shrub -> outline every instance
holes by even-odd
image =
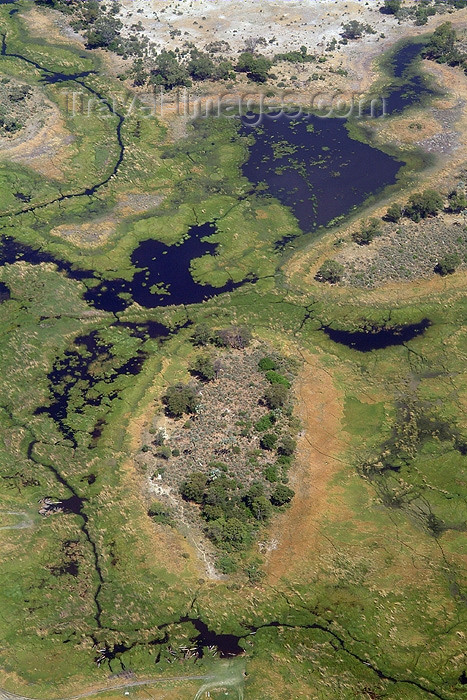
[[[435,267],[435,272],[443,276],[454,273],[457,268],[461,262],[459,255],[455,253],[446,254],[442,259],[440,259]]]
[[[233,326],[227,329],[217,331],[214,339],[217,345],[224,347],[229,347],[237,349],[242,349],[248,346],[251,341],[251,334],[248,328]]]
[[[166,412],[173,417],[180,417],[186,413],[192,413],[195,411],[197,404],[197,391],[188,385],[178,384],[168,388],[163,398],[163,402],[166,407]]]
[[[194,472],[183,481],[179,488],[180,493],[185,500],[192,501],[199,504],[203,503],[204,494],[208,480],[207,475],[201,472]]]
[[[419,222],[420,220],[429,216],[435,216],[443,207],[443,199],[439,193],[432,189],[428,189],[420,193],[416,193],[411,196],[405,210],[405,214],[411,219],[416,222]]]
[[[258,366],[261,371],[275,370],[277,367],[277,363],[270,357],[264,357],[259,361]]]
[[[224,574],[230,574],[234,573],[238,570],[238,566],[234,559],[230,556],[225,554],[219,557],[216,562],[216,566],[219,571]]]
[[[247,73],[248,78],[256,82],[266,82],[269,76],[269,71],[273,63],[263,56],[256,55],[250,52],[245,52],[241,54],[235,67],[236,71]]]
[[[279,454],[286,456],[291,456],[295,452],[296,446],[296,441],[290,436],[285,436],[281,441],[281,443],[278,449]]]
[[[346,39],[355,40],[360,38],[366,33],[372,34],[376,33],[374,29],[369,25],[362,23],[356,20],[352,20],[342,26],[341,32],[341,36]]]
[[[207,345],[211,342],[212,338],[212,333],[210,328],[205,324],[198,324],[194,329],[191,337],[191,341],[194,345],[199,346],[203,346]]]
[[[216,376],[216,372],[212,358],[208,356],[200,356],[195,359],[191,371],[197,375],[202,381],[207,382],[212,381]]]
[[[148,516],[152,518],[154,521],[159,523],[174,526],[171,509],[160,502],[155,500],[151,505],[148,511]]]
[[[286,403],[288,396],[288,390],[286,386],[282,384],[274,384],[266,389],[264,396],[264,400],[266,404],[269,408],[273,410],[277,409],[281,407]]]
[[[260,445],[262,449],[270,451],[275,449],[278,438],[275,434],[271,433],[267,433],[262,436],[260,441]]]
[[[276,421],[276,419],[273,413],[269,413],[259,419],[256,423],[254,427],[257,432],[263,432],[267,430],[271,429]]]
[[[167,446],[162,446],[157,450],[156,455],[158,457],[168,460],[172,456],[172,452],[170,448]]]
[[[467,199],[464,193],[455,191],[450,194],[448,200],[447,210],[452,213],[459,213],[467,208]]]
[[[279,478],[277,466],[275,465],[268,465],[264,471],[264,478],[268,481],[272,483],[273,483],[277,482]]]
[[[209,56],[197,50],[193,50],[191,53],[191,59],[188,64],[188,72],[195,80],[200,81],[216,77],[216,66]]]
[[[393,203],[389,207],[385,216],[385,220],[396,223],[399,221],[402,216],[402,209],[399,204]]]
[[[290,382],[281,374],[274,370],[267,371],[265,376],[269,383],[273,385],[276,384],[280,384],[290,389]]]
[[[324,262],[318,271],[315,278],[319,281],[324,282],[328,282],[331,284],[335,284],[341,280],[344,270],[344,266],[336,261],[329,259]]]
[[[401,8],[402,0],[384,0],[384,4],[381,10],[382,13],[397,15]]]
[[[375,218],[371,218],[368,222],[362,222],[359,230],[353,233],[352,236],[353,241],[359,245],[368,245],[372,242],[375,237],[381,233],[379,221]]]
[[[279,484],[274,490],[271,496],[271,503],[275,506],[279,507],[284,505],[290,503],[295,494],[293,490],[283,484]]]

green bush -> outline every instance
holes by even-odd
[[[257,432],[264,432],[272,428],[276,421],[276,416],[272,413],[270,413],[261,417],[256,423],[254,427]]]
[[[369,245],[373,241],[376,236],[380,235],[380,224],[377,218],[373,218],[366,222],[362,222],[358,231],[352,233],[352,237],[353,241],[359,245]]]
[[[399,221],[402,216],[402,209],[400,205],[393,203],[389,207],[385,216],[386,220],[395,223]]]
[[[460,264],[461,260],[458,254],[454,253],[446,254],[446,255],[440,259],[435,267],[435,271],[442,276],[454,273],[457,268]]]
[[[417,223],[422,219],[426,218],[430,216],[435,216],[443,207],[443,199],[439,193],[432,189],[428,189],[420,193],[416,193],[411,196],[405,210],[405,215]]]
[[[293,490],[283,484],[279,484],[275,489],[271,496],[271,503],[275,506],[280,507],[286,504],[290,503],[295,494]]]
[[[262,449],[270,451],[275,449],[278,438],[275,434],[271,433],[267,433],[262,436],[260,441],[260,445]]]
[[[185,500],[191,501],[200,504],[203,502],[204,494],[207,484],[208,479],[206,474],[199,472],[193,472],[186,480],[182,482],[179,489],[180,493]]]
[[[258,366],[261,371],[264,371],[273,370],[277,369],[277,364],[275,360],[274,360],[270,357],[264,357],[259,361]]]
[[[266,404],[270,409],[274,410],[284,406],[288,398],[288,388],[283,384],[274,384],[267,388],[264,395],[264,400]]]
[[[274,385],[275,384],[279,384],[284,386],[290,389],[290,382],[281,374],[274,370],[268,370],[265,375],[270,384]]]
[[[197,391],[188,385],[178,384],[168,388],[163,398],[163,403],[165,404],[167,414],[174,417],[180,417],[186,413],[193,413],[197,407]]]
[[[336,261],[331,259],[327,259],[322,265],[318,271],[316,275],[316,280],[323,282],[329,282],[330,284],[334,284],[338,283],[341,279],[344,271],[344,266]]]

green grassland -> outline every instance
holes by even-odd
[[[62,182],[44,177],[30,169],[3,161],[0,171],[0,232],[94,273],[97,279],[130,278],[134,272],[129,258],[137,243],[150,237],[171,245],[181,242],[191,225],[217,220],[217,254],[194,259],[191,268],[195,280],[217,286],[251,276],[259,280],[198,305],[147,310],[133,304],[118,315],[94,309],[82,297],[94,280],[74,280],[51,263],[32,265],[20,261],[0,267],[0,280],[10,288],[11,299],[0,304],[2,383],[0,414],[0,528],[2,579],[0,590],[1,687],[34,698],[56,698],[110,685],[109,674],[131,668],[137,679],[213,675],[226,691],[250,699],[327,698],[453,699],[465,696],[466,504],[465,359],[467,354],[465,275],[457,272],[442,289],[394,293],[334,289],[284,274],[274,242],[299,231],[293,215],[273,199],[259,197],[238,171],[247,149],[231,121],[204,120],[188,128],[187,138],[172,143],[162,123],[130,114],[120,129],[126,152],[117,173],[94,193],[48,204],[64,193],[78,193],[109,177],[118,157],[117,114],[101,118],[71,117],[64,108],[68,83],[40,84],[41,72],[18,58],[2,56],[0,71],[43,89],[48,99],[58,105],[72,140]],[[315,355],[330,374],[343,404],[342,453],[326,497],[329,506],[319,525],[321,539],[314,558],[281,579],[251,583],[243,573],[214,583],[204,577],[188,540],[171,527],[151,523],[143,491],[145,476],[133,467],[142,417],[155,411],[166,386],[186,379],[194,353],[187,321],[221,328],[233,323],[247,325],[256,337],[302,361],[303,350]],[[7,52],[21,55],[53,71],[71,74],[94,69],[97,74],[78,79],[108,100],[114,95],[124,104],[129,98],[121,84],[104,76],[95,54],[28,38],[19,15],[10,15],[11,4],[0,6],[0,33],[6,32]],[[91,222],[110,214],[121,196],[134,193],[162,195],[161,205],[118,221],[111,236],[94,247],[80,246],[52,232],[58,225]],[[356,330],[366,325],[419,323],[425,317],[432,323],[425,333],[406,344],[365,353],[331,342],[321,327]],[[187,618],[199,618],[216,633],[239,635],[244,652],[233,672],[209,651],[199,660],[169,653],[191,644],[198,632]],[[66,499],[74,495],[83,499],[83,515],[65,513],[41,518],[38,503],[42,498]],[[55,369],[84,362],[87,373],[69,388],[70,376],[52,385],[48,375]],[[206,680],[164,684],[174,698],[192,698]],[[151,319],[175,331],[164,341],[133,330]],[[58,398],[66,398],[67,411],[60,425],[46,410]],[[92,336],[101,349],[95,358],[80,338]],[[145,359],[137,375],[124,368],[135,356]],[[96,664],[101,648],[115,652],[115,659]],[[32,195],[27,206],[13,195],[17,191]],[[92,438],[97,425],[103,431],[99,439]],[[12,529],[21,517],[26,527]],[[40,203],[34,212],[19,212]]]

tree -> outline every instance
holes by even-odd
[[[191,59],[188,64],[188,72],[195,80],[200,81],[206,80],[210,78],[214,78],[216,75],[216,66],[210,57],[206,54],[196,50],[191,51]]]
[[[263,56],[258,56],[248,51],[241,54],[235,67],[236,71],[247,73],[248,78],[256,82],[266,82],[269,76],[269,72],[272,62]]]
[[[168,388],[163,398],[163,402],[166,407],[166,412],[170,415],[176,417],[180,417],[185,413],[192,413],[195,411],[197,404],[197,392],[189,385],[178,384]]]
[[[450,194],[448,200],[447,210],[451,213],[459,213],[467,208],[467,199],[464,193],[456,191]]]
[[[205,324],[198,324],[194,329],[191,337],[191,341],[194,345],[199,346],[203,346],[207,345],[211,342],[212,338],[212,333],[210,328]]]
[[[208,382],[213,380],[216,376],[216,372],[212,358],[209,356],[198,356],[194,362],[191,371],[199,376],[202,381]]]
[[[155,69],[151,71],[152,77],[150,81],[158,85],[161,85],[168,89],[171,89],[178,86],[184,86],[189,87],[191,84],[187,69],[179,63],[175,52],[163,50],[156,58],[155,65]]]
[[[411,196],[405,210],[405,214],[411,219],[416,222],[419,222],[420,220],[429,216],[435,216],[443,207],[443,199],[439,193],[432,189],[428,189],[420,193],[416,193]]]
[[[384,5],[381,9],[382,13],[389,14],[397,15],[401,8],[402,0],[385,0]]]
[[[380,226],[379,222],[376,218],[372,218],[367,222],[362,222],[359,230],[353,233],[352,236],[353,241],[360,245],[369,245],[377,235],[380,235]]]
[[[445,22],[438,27],[434,32],[423,52],[424,57],[441,62],[449,62],[449,58],[452,58],[455,49],[456,33],[451,23],[449,22]]]
[[[277,442],[278,438],[275,434],[271,433],[267,433],[262,436],[260,441],[260,445],[262,449],[270,451],[274,450]]]
[[[334,284],[338,283],[341,279],[344,271],[344,266],[336,261],[331,259],[327,259],[329,260],[324,261],[317,273],[315,277],[318,281],[323,282],[329,282],[330,284]]]
[[[385,216],[386,220],[394,223],[398,222],[402,216],[402,209],[400,205],[396,203],[392,203],[389,207]]]
[[[207,475],[201,472],[194,472],[179,486],[179,492],[185,500],[191,501],[200,504],[203,502],[204,494],[208,480]]]
[[[295,451],[297,445],[295,440],[290,436],[284,436],[282,439],[278,449],[279,454],[287,456],[292,456]]]
[[[278,409],[286,403],[288,396],[288,389],[285,385],[279,384],[274,384],[266,389],[264,396],[264,399],[268,407],[272,410]]]
[[[275,506],[279,507],[285,505],[291,501],[295,494],[293,490],[282,484],[279,484],[274,490],[271,496],[271,503]]]
[[[366,33],[374,34],[375,30],[371,26],[367,24],[366,25],[356,20],[352,20],[347,23],[343,25],[341,31],[341,36],[346,39],[355,40],[360,38]]]
[[[266,372],[265,376],[268,382],[273,385],[278,384],[284,385],[285,387],[290,388],[290,383],[287,378],[278,372],[274,370],[270,370]]]
[[[454,273],[457,268],[461,262],[459,255],[455,253],[449,253],[440,259],[435,267],[435,272],[443,276]]]
[[[261,371],[275,370],[277,368],[277,364],[275,360],[270,357],[265,356],[267,357],[260,358],[262,359],[258,362],[258,366]]]

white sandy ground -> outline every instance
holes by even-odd
[[[395,38],[399,26],[397,20],[392,16],[380,13],[381,0],[261,0],[121,0],[122,9],[121,18],[128,29],[141,21],[144,34],[161,49],[181,48],[186,41],[192,42],[201,50],[210,42],[223,40],[230,44],[232,50],[225,55],[232,56],[245,49],[245,42],[249,39],[264,38],[268,44],[259,46],[262,53],[271,56],[278,52],[306,46],[313,53],[324,53],[326,44],[334,38],[339,39],[341,24],[353,19],[370,24],[377,34],[365,36],[364,43],[377,43],[382,32]],[[344,53],[351,49],[352,41],[349,46],[341,49]],[[174,35],[177,30],[182,33]]]

